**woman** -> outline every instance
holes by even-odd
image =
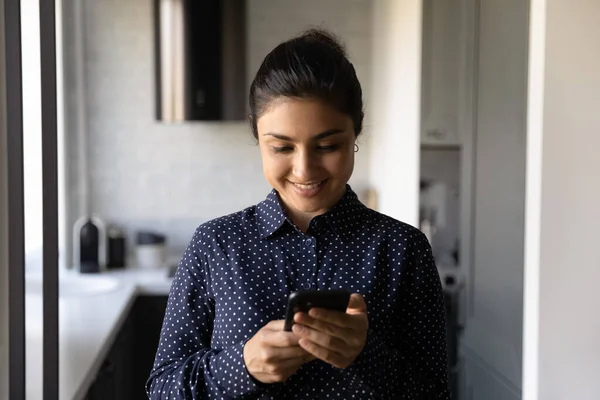
[[[146,386],[151,399],[213,398],[298,399],[336,398],[349,399],[448,399],[445,315],[441,286],[428,241],[418,229],[364,207],[347,183],[353,171],[356,142],[363,126],[362,91],[353,67],[340,44],[326,31],[313,30],[277,46],[264,60],[252,84],[250,94],[252,132],[260,147],[265,178],[274,189],[264,201],[243,211],[202,224],[195,233],[181,261],[172,286],[154,367]],[[282,329],[288,295],[296,290],[345,288],[353,292],[346,313],[318,309],[295,314],[292,333]]]

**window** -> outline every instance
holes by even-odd
[[[26,271],[30,272],[41,270],[42,259],[43,233],[42,229],[43,207],[42,185],[41,120],[41,85],[39,0],[21,0],[21,33],[23,96],[23,133],[25,232]],[[64,243],[64,192],[64,151],[62,112],[62,57],[62,43],[61,30],[57,29],[57,69],[58,73],[57,82],[58,97],[57,101],[59,184],[59,225],[62,229],[59,244],[61,250],[65,248]],[[61,2],[57,1],[57,19],[56,24],[57,28],[61,27]],[[61,262],[65,263],[65,257],[61,256]]]

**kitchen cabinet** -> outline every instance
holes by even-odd
[[[472,0],[423,0],[422,70],[421,131],[421,144],[429,146],[460,146],[462,133],[468,120],[469,95],[473,77],[473,55],[474,35],[472,21]]]
[[[132,350],[134,343],[133,328],[133,320],[128,317],[125,321],[115,340],[103,362],[87,395],[86,400],[112,399],[117,400],[124,400],[132,398],[132,385],[133,365]]]
[[[136,299],[132,308],[100,368],[85,398],[87,400],[124,400],[147,399],[145,391],[145,383],[149,376],[153,363],[159,339],[167,302],[167,296],[141,296]]]
[[[141,296],[137,298],[132,311],[132,318],[134,321],[134,333],[136,342],[133,348],[133,355],[136,362],[136,367],[133,372],[132,381],[134,386],[132,399],[147,399],[145,392],[145,384],[151,371],[158,346],[163,321],[166,309],[168,296]]]

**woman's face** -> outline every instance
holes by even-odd
[[[347,115],[339,112],[319,100],[309,99],[292,99],[286,98],[274,101],[264,114],[257,121],[258,138],[262,157],[264,174],[267,180],[277,191],[291,217],[311,218],[327,211],[345,194],[345,186],[353,172],[355,136],[352,119]]]

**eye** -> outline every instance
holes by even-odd
[[[320,151],[327,152],[331,152],[336,151],[339,147],[339,145],[329,145],[327,146],[319,146],[316,148]]]
[[[286,146],[280,147],[276,147],[272,146],[272,149],[274,153],[288,153],[293,150],[292,147]]]

